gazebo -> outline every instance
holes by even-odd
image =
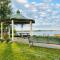
[[[30,24],[30,36],[32,36],[32,23],[35,23],[35,21],[31,19],[28,19],[21,15],[19,9],[15,15],[11,15],[10,18],[6,19],[4,19],[0,20],[1,24],[1,39],[3,39],[3,23],[5,23],[9,25],[10,23],[12,27],[12,42],[14,39],[14,24]],[[9,29],[9,37],[10,35],[10,27]]]

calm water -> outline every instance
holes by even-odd
[[[33,35],[49,35],[60,34],[60,31],[35,31],[37,32],[32,32]]]
[[[60,30],[54,31],[46,30],[48,31],[45,30],[43,31],[33,31],[32,34],[35,35],[49,35],[60,34]],[[19,32],[17,33],[22,33],[20,32]],[[25,31],[24,33],[26,33]],[[29,33],[28,31],[27,33]]]

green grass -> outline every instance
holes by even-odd
[[[51,49],[38,47],[29,47],[29,45],[21,44],[20,44],[13,42],[14,43],[10,43],[2,42],[4,43],[0,43],[0,60],[60,60],[60,50],[56,49]]]

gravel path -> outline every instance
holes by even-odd
[[[37,46],[49,48],[53,48],[60,49],[60,45],[52,44],[40,43],[35,43],[32,45]]]

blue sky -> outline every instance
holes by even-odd
[[[35,20],[35,24],[33,24],[33,29],[42,30],[60,30],[60,0],[12,0],[12,6],[14,11],[18,10],[19,9],[21,13],[22,14],[27,18],[31,18]],[[29,29],[29,25],[27,25],[23,28],[26,29],[26,28]],[[18,27],[17,29],[19,29]]]

